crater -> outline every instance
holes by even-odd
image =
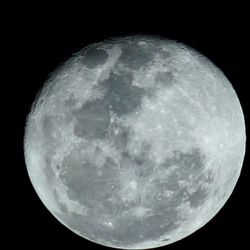
[[[108,55],[107,53],[104,49],[98,48],[95,46],[87,50],[87,51],[84,57],[83,62],[88,68],[94,68],[100,65],[106,63],[104,62],[108,59]]]
[[[44,103],[45,100],[44,97],[42,97],[38,100],[37,105],[40,106]]]

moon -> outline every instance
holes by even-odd
[[[25,161],[30,179],[38,195],[45,206],[63,225],[84,238],[99,244],[115,248],[132,249],[143,249],[160,247],[180,240],[193,233],[210,221],[223,206],[230,196],[238,180],[244,159],[246,138],[243,112],[235,91],[226,76],[210,61],[194,49],[181,43],[156,36],[138,35],[114,38],[90,45],[76,53],[52,73],[35,99],[28,117],[25,129],[24,146]]]

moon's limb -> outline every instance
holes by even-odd
[[[90,46],[80,52],[51,76],[33,107],[28,119],[25,135],[25,158],[29,174],[34,187],[45,205],[63,224],[81,236],[101,244],[118,248],[151,248],[169,244],[185,237],[198,229],[209,221],[224,204],[230,195],[239,177],[245,150],[245,130],[243,112],[233,88],[221,71],[197,52],[185,46],[172,41],[151,37],[142,37],[138,36],[115,40]]]

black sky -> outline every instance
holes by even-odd
[[[249,76],[249,42],[248,38],[250,19],[244,6],[226,6],[222,7],[202,5],[190,9],[183,6],[173,8],[167,5],[154,5],[153,1],[140,5],[118,2],[114,5],[110,3],[107,7],[92,0],[92,3],[84,6],[67,7],[63,9],[40,6],[32,6],[20,8],[16,5],[7,18],[5,24],[9,34],[11,50],[13,57],[10,67],[14,67],[14,72],[11,78],[15,81],[7,83],[6,99],[8,112],[9,130],[7,141],[7,148],[11,161],[6,167],[10,168],[14,179],[6,176],[7,181],[14,181],[15,185],[10,189],[12,200],[7,209],[13,219],[7,223],[11,229],[6,231],[6,239],[10,239],[8,244],[16,244],[20,247],[28,247],[36,246],[50,248],[72,247],[104,249],[106,248],[89,242],[71,232],[59,223],[42,204],[30,183],[24,163],[23,148],[23,138],[25,119],[37,92],[41,88],[49,73],[72,54],[90,43],[116,36],[138,34],[153,34],[176,40],[195,48],[215,63],[226,75],[236,91],[241,102],[245,116],[247,127],[249,123],[249,101],[250,97]],[[246,154],[245,163],[239,181],[231,197],[221,211],[204,227],[197,232],[183,240],[167,246],[161,249],[182,249],[187,248],[198,249],[218,247],[224,249],[230,247],[241,249],[247,248],[249,234],[249,189],[249,156]]]

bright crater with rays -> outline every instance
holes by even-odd
[[[133,36],[117,38],[91,45],[76,54],[53,73],[36,99],[28,118],[25,133],[25,158],[29,176],[36,191],[44,204],[59,221],[76,233],[85,238],[100,244],[116,248],[141,249],[163,246],[179,240],[189,235],[207,223],[223,206],[231,194],[240,174],[245,152],[245,129],[243,113],[236,94],[226,77],[214,64],[194,50],[182,44],[173,41],[151,36]]]

